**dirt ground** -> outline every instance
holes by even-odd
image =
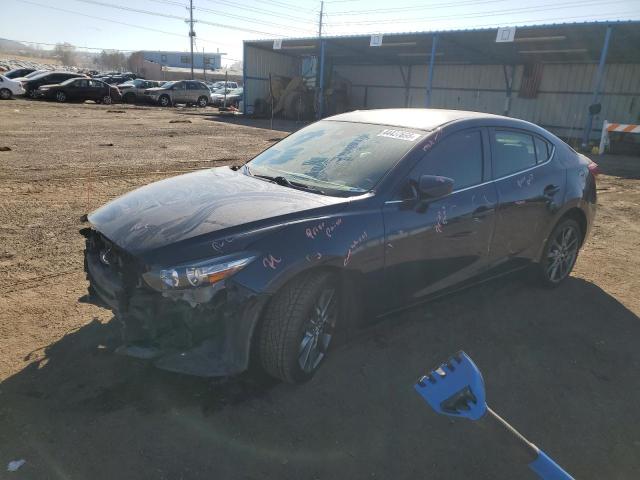
[[[362,479],[366,478],[493,479],[534,478],[484,426],[435,416],[412,390],[413,381],[427,369],[459,349],[465,349],[483,369],[490,405],[580,479],[640,479],[640,351],[637,347],[640,334],[640,158],[610,156],[598,160],[604,173],[598,179],[598,219],[571,278],[554,292],[532,288],[518,275],[494,281],[386,320],[335,350],[314,380],[298,387],[280,384],[250,374],[222,382],[170,374],[113,354],[119,331],[109,312],[81,301],[85,291],[79,217],[117,195],[156,180],[190,170],[245,161],[287,133],[239,124],[217,120],[212,110],[57,104],[15,100],[0,102],[0,146],[12,149],[0,152],[0,478],[33,479]],[[27,460],[16,473],[5,471],[9,460]]]

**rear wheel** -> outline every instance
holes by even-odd
[[[62,91],[60,91],[55,94],[56,101],[61,102],[61,103],[66,102],[67,98],[66,94]]]
[[[553,288],[557,286],[569,276],[575,264],[582,241],[582,233],[579,225],[575,220],[569,219],[564,219],[557,224],[548,239],[540,263],[536,266],[537,270],[537,277],[542,285]]]
[[[310,379],[318,369],[325,358],[334,334],[340,308],[340,293],[334,275],[326,272],[309,275],[286,285],[276,294],[266,311],[259,333],[259,356],[263,369],[272,376],[290,383],[298,383]]]
[[[9,89],[3,88],[4,89],[0,89],[0,99],[6,100],[11,99],[12,95],[12,93]]]

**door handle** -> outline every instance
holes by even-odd
[[[559,192],[560,188],[560,187],[556,185],[551,184],[546,186],[543,192],[544,196],[547,197],[552,197],[557,193]]]

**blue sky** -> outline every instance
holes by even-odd
[[[80,47],[128,50],[170,50],[187,51],[189,47],[188,28],[184,20],[188,17],[187,0],[2,0],[2,22],[0,37],[25,41],[47,43],[67,42]],[[326,0],[324,6],[324,32],[328,35],[469,28],[599,20],[640,19],[640,0],[534,0],[527,2],[512,0],[392,0]],[[242,39],[299,37],[316,35],[320,4],[318,0],[194,0],[194,18],[199,21],[195,27],[198,50],[227,52],[224,63],[232,63],[234,59],[242,59]]]

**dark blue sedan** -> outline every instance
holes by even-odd
[[[122,353],[154,361],[161,368],[195,375],[218,376],[242,373],[253,360],[271,375],[290,382],[305,381],[315,373],[326,356],[336,329],[354,327],[383,314],[411,306],[427,299],[491,277],[525,268],[531,269],[543,286],[555,287],[569,275],[595,215],[597,165],[542,128],[524,121],[480,113],[442,110],[396,109],[351,112],[322,120],[292,134],[242,166],[209,169],[160,181],[118,198],[89,215],[90,226],[81,231],[86,238],[85,267],[93,300],[111,309],[123,325]]]

